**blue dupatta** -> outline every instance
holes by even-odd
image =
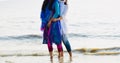
[[[41,22],[41,30],[43,31],[47,25],[47,24],[51,17],[52,13],[53,12],[49,10],[48,7],[49,4],[48,4],[45,10],[46,11],[41,11],[41,16],[40,14]]]

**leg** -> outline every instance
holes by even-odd
[[[63,33],[62,39],[65,46],[69,54],[70,58],[70,60],[72,60],[72,56],[71,47],[66,35],[64,34]]]
[[[49,41],[48,44],[48,48],[50,56],[50,60],[53,61],[53,50],[52,43],[51,45]]]
[[[63,57],[63,51],[62,44],[58,44],[57,46],[58,52],[58,57],[59,59]]]

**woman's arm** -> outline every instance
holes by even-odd
[[[60,14],[60,10],[59,3],[57,2],[55,2],[53,6],[54,6],[55,12],[53,15],[52,19],[53,17],[53,19],[58,18],[58,17]]]
[[[47,26],[47,27],[51,27],[50,26],[53,20],[53,18],[51,18],[48,23]]]
[[[55,18],[54,17],[53,22],[60,21],[63,19],[61,15],[59,18]]]
[[[53,22],[55,22],[59,20],[62,21],[63,18],[65,18],[68,8],[68,6],[67,4],[66,6],[64,1],[61,1],[59,2],[60,6],[60,17],[53,20]]]

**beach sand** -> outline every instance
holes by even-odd
[[[63,62],[59,62],[56,54],[53,59],[53,63],[120,63],[120,56],[112,55],[84,55],[80,53],[74,52],[73,55],[73,61],[69,61],[69,57],[67,53],[65,51],[64,56],[64,61]],[[51,63],[50,58],[49,60],[49,56],[9,56],[7,57],[0,57],[0,63]]]
[[[0,55],[0,63],[51,63],[49,56],[49,53],[47,49],[47,45],[43,45],[39,43],[25,43],[15,42],[8,44],[8,42],[1,42]],[[59,62],[58,58],[57,54],[58,55],[56,46],[54,45],[53,44],[54,48],[54,54],[53,63],[120,63],[120,53],[119,49],[120,49],[119,47],[107,47],[109,48],[105,47],[106,48],[100,47],[91,47],[89,46],[93,46],[88,44],[92,44],[90,42],[86,42],[87,46],[89,47],[85,47],[80,46],[80,45],[84,45],[85,44],[76,45],[76,47],[73,46],[76,44],[72,44],[73,61],[71,61],[73,62],[69,61],[69,57],[68,52],[67,54],[65,47],[64,50],[64,60],[63,62]],[[84,42],[86,41],[79,41],[81,42],[79,43]],[[74,43],[76,42],[74,41],[73,41]],[[97,42],[100,43],[102,42]]]

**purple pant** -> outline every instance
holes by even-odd
[[[53,51],[53,47],[51,43],[50,42],[49,40],[47,46],[48,44],[48,48],[49,52],[52,52]],[[57,45],[58,52],[59,52],[63,51],[62,44],[61,43]]]

